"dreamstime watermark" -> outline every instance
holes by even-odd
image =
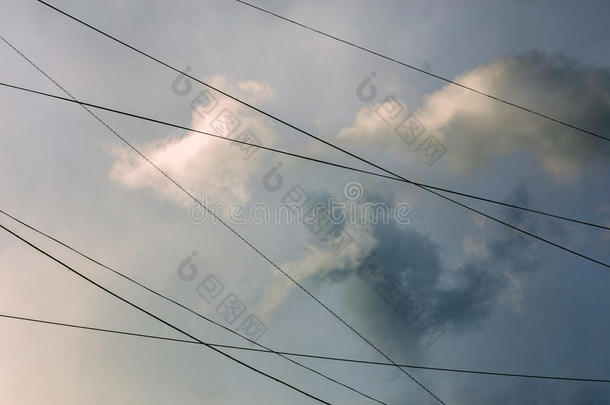
[[[237,202],[226,204],[220,202],[210,203],[204,195],[197,202],[193,201],[188,208],[187,213],[188,220],[194,224],[200,224],[208,222],[219,223],[221,218],[226,223],[237,225],[243,225],[247,224],[260,225],[305,224],[316,234],[327,225],[343,226],[348,225],[387,224],[394,222],[401,224],[409,224],[411,207],[410,203],[400,202],[391,206],[382,202],[361,201],[364,195],[364,189],[361,183],[351,181],[344,186],[344,199],[340,201],[331,195],[324,201],[314,201],[310,195],[297,183],[285,192],[278,203],[271,204],[260,202],[249,204]]]
[[[407,109],[398,99],[395,95],[389,95],[382,100],[375,109],[376,114],[385,122],[389,125],[394,126],[394,132],[399,137],[410,147],[416,144],[415,152],[422,152],[428,160],[427,163],[430,166],[434,165],[445,153],[447,149],[435,136],[429,135],[424,138],[421,137],[426,131],[424,125],[412,114],[407,114]],[[373,72],[362,81],[356,88],[356,95],[361,102],[369,103],[376,99],[377,95],[377,87],[372,83],[377,74]]]
[[[330,247],[334,254],[338,255],[349,245],[355,241],[344,226],[347,224],[355,225],[372,224],[387,224],[392,220],[402,224],[410,224],[409,214],[412,206],[404,201],[393,206],[382,203],[376,203],[365,201],[365,190],[361,183],[355,182],[349,182],[345,184],[343,190],[344,198],[341,202],[331,196],[327,198],[327,203],[316,201],[311,197],[311,193],[306,192],[300,184],[295,183],[288,187],[284,177],[281,172],[282,162],[277,162],[266,172],[262,179],[262,186],[270,193],[282,192],[279,203],[283,205],[287,204],[294,210],[290,220],[304,223],[316,238]],[[422,219],[418,217],[415,221],[418,225],[422,223]]]
[[[375,283],[374,289],[380,297],[388,304],[392,306],[397,314],[416,332],[420,334],[423,343],[427,346],[431,345],[445,332],[445,328],[426,307],[414,289],[404,283],[395,276],[386,272],[384,267],[380,262],[375,251],[359,265],[355,272],[362,281]]]
[[[241,121],[229,109],[225,108],[220,111],[217,110],[219,103],[217,99],[209,89],[203,89],[191,100],[189,104],[192,110],[202,118],[211,117],[214,112],[215,118],[210,121],[209,126],[215,134],[223,137],[249,143],[253,145],[248,145],[240,143],[232,143],[230,147],[238,147],[242,154],[242,159],[247,160],[259,149],[255,145],[262,146],[262,143],[251,130],[247,128],[237,131],[241,126]],[[171,82],[172,93],[180,97],[185,97],[191,94],[193,85],[191,80],[185,75],[181,73]],[[184,71],[188,73],[192,69],[188,65]]]
[[[241,299],[234,293],[226,290],[224,285],[215,274],[208,274],[196,285],[195,290],[200,297],[206,302],[211,305],[215,305],[216,312],[223,318],[225,322],[239,334],[253,341],[259,340],[268,329],[266,325],[257,317],[253,314],[247,311],[247,307]],[[200,278],[198,268],[194,261],[198,251],[193,251],[190,255],[183,259],[177,267],[177,272],[178,276],[182,281],[191,283]]]

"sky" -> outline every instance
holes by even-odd
[[[2,87],[0,91],[0,208],[234,331],[253,334],[256,341],[276,350],[379,361],[386,359],[308,294],[312,295],[395,362],[449,368],[589,378],[610,378],[608,268],[541,242],[411,185],[215,139],[198,133],[92,109],[97,119],[80,106]],[[52,1],[53,5],[266,112],[410,180],[610,226],[610,143],[492,100],[290,24],[234,1]],[[360,1],[310,2],[257,0],[254,4],[426,70],[605,136],[610,136],[610,51],[607,2]],[[0,0],[0,81],[63,96],[62,90],[5,43],[10,44],[77,99],[203,131],[379,173],[380,171],[137,54],[34,1]],[[312,403],[316,402],[202,346],[69,329],[3,318],[0,322],[0,402],[10,404],[161,404]],[[180,338],[184,336],[91,285],[4,231],[0,236],[0,313],[119,330]],[[446,404],[609,404],[610,388],[606,383],[552,381],[415,370],[407,371]],[[206,342],[249,346],[247,341],[180,309],[0,215],[0,223],[107,287]],[[388,404],[436,404],[437,400],[394,367],[303,359],[302,363]],[[610,263],[610,232],[455,196],[455,200],[600,261]],[[375,402],[273,355],[227,350],[230,355],[334,404],[366,404]],[[118,133],[265,255],[268,262],[114,135]],[[307,216],[320,208],[334,214],[329,222]],[[301,213],[283,209],[298,202],[308,208]],[[272,262],[306,289],[306,293],[277,270]],[[227,303],[237,303],[237,312],[228,311]]]

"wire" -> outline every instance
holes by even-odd
[[[244,336],[233,330],[206,317],[175,301],[112,269],[96,261],[56,239],[34,228],[22,221],[1,210],[0,212],[25,226],[49,238],[97,264],[134,283],[154,294],[174,304],[179,306],[197,316],[236,335],[241,337],[251,343],[275,353],[273,350],[255,341]],[[326,379],[374,401],[385,405],[385,403],[364,393],[325,374],[283,355],[276,353],[277,355],[294,364]],[[69,91],[62,86],[42,69],[14,46],[0,34],[0,39],[55,85],[74,100],[76,100]],[[118,136],[118,133],[86,106],[81,103],[79,103],[83,109],[114,134]]]
[[[118,137],[130,148],[150,164],[165,177],[177,187],[200,205],[203,209],[214,217],[241,240],[303,291],[337,319],[385,358],[389,361],[392,361],[389,357],[369,340],[357,331],[349,324],[305,288],[253,245],[229,225],[210,210],[200,201],[157,166],[124,138],[115,132],[114,134]],[[131,46],[77,18],[41,0],[36,0],[54,10],[120,43],[136,52],[148,57],[157,62],[175,71],[181,73],[179,70]],[[440,403],[445,405],[443,401],[430,391],[417,380],[402,369],[399,369],[405,374],[414,382],[436,399]],[[206,84],[209,87],[230,98],[243,104],[244,102],[216,88]],[[259,112],[265,113],[261,110],[249,104],[247,105]],[[286,122],[285,125],[291,125]]]
[[[287,273],[273,261],[238,232],[203,203],[171,177],[122,136],[115,132],[112,133],[117,137],[167,179],[177,187],[214,218],[227,228],[228,230],[287,278],[307,295],[320,305],[337,319],[387,360],[392,361],[385,353],[344,320],[335,312],[310,292],[295,279]],[[430,391],[417,380],[403,370],[398,368],[412,380],[441,403],[445,405],[443,401]],[[0,83],[2,85],[13,88],[28,91],[27,89],[16,86]],[[71,100],[58,96],[54,96],[54,98],[59,98],[69,102]],[[30,92],[38,94],[44,94],[40,92],[29,90]],[[83,103],[85,105],[92,106],[91,104]]]
[[[271,353],[274,353],[288,361],[320,376],[332,382],[374,401],[385,405],[385,403],[362,392],[331,377],[281,354],[258,342],[245,336],[230,328],[202,314],[161,293],[129,276],[113,268],[108,266],[51,235],[40,230],[26,222],[0,209],[0,213],[10,218],[16,222],[66,248],[87,260],[113,273],[155,295],[187,311],[196,316],[237,336],[242,338],[250,343],[258,346]]]
[[[118,138],[162,175],[196,203],[215,219],[223,225],[240,240],[253,250],[268,263],[270,264],[287,278],[337,319],[351,331],[359,337],[387,360],[392,361],[389,357],[369,340],[361,334],[336,313],[299,283],[299,282],[287,273],[277,264],[255,246],[225,221],[210,209],[200,200],[182,186],[157,165],[122,136],[116,132],[113,132]],[[418,381],[409,374],[409,378],[419,385],[442,404],[445,405],[440,399],[426,388]],[[8,87],[19,88],[11,85],[3,84]],[[32,90],[33,93],[42,94]],[[64,97],[54,96],[63,99]],[[27,89],[20,88],[22,91]],[[65,99],[67,102],[71,99]],[[86,105],[91,105],[84,103]]]
[[[86,276],[64,262],[38,247],[34,244],[1,224],[0,225],[1,228],[26,244],[54,261],[90,283],[114,297],[149,316],[199,343],[255,372],[267,377],[300,393],[319,402],[330,405],[330,403],[304,391],[282,380],[252,366],[200,340],[194,336],[143,308],[125,298],[124,298]]]
[[[156,165],[123,137],[115,131],[111,132],[165,177],[194,201],[215,218],[236,236],[292,282],[313,299],[342,323],[349,329],[358,336],[387,360],[392,361],[388,356],[370,341],[357,331],[337,314],[324,304],[287,273],[283,270],[274,262],[259,250],[239,233],[228,224],[220,218],[205,205]],[[436,399],[440,403],[445,405],[445,403],[416,379],[402,369],[399,369],[414,382]],[[45,2],[41,3],[69,17],[69,15],[49,4]],[[80,20],[76,20],[78,21],[94,29],[95,28]],[[130,46],[124,43],[125,46]]]
[[[336,318],[373,348],[387,360],[395,364],[385,353],[378,348],[305,288],[231,227],[215,215],[200,202],[199,203],[206,211],[215,217],[239,238],[279,271]],[[405,178],[396,174],[350,152],[299,128],[233,96],[195,78],[190,75],[185,75],[230,98],[286,125],[331,147],[347,154],[396,177],[406,180]],[[495,221],[507,225],[516,230],[557,247],[607,267],[610,266],[599,261],[549,241],[488,215],[427,188],[419,186],[419,187],[452,202]],[[71,19],[78,22],[95,31],[179,73],[185,74],[178,69],[130,45],[57,8],[42,0],[36,0],[39,2]],[[197,199],[189,193],[163,171],[125,140],[123,141],[158,170],[162,174],[195,200]],[[399,369],[406,375],[439,402],[444,404],[444,402],[403,369]]]
[[[55,83],[71,97],[71,99],[2,82],[0,82],[0,86],[2,86],[62,101],[79,104],[90,114],[104,126],[116,135],[116,131],[90,110],[89,107],[106,111],[154,123],[197,133],[207,136],[226,141],[249,146],[300,159],[369,175],[418,186],[426,187],[431,189],[499,205],[557,219],[606,230],[610,230],[610,227],[586,221],[576,219],[564,216],[513,204],[441,187],[426,184],[366,170],[323,160],[278,149],[231,138],[227,138],[219,135],[164,121],[99,105],[86,102],[76,99],[62,87],[49,77]],[[1,35],[0,39],[4,40]]]
[[[280,123],[345,154],[358,160],[368,164],[388,174],[412,184],[421,189],[425,190],[446,200],[498,223],[502,224],[516,231],[558,248],[564,251],[601,265],[605,267],[610,268],[608,264],[560,245],[530,232],[524,230],[453,199],[426,187],[412,182],[401,176],[370,161],[296,126],[274,115],[264,111],[236,97],[213,86],[160,60],[145,52],[138,49],[68,13],[42,0],[35,0],[40,3],[77,22],[126,47],[164,66],[197,82],[224,95],[229,98],[258,112]]]
[[[485,371],[451,368],[445,368],[425,366],[409,364],[397,364],[401,367],[434,371],[496,376],[525,378],[581,382],[610,383],[610,379],[600,379],[573,377],[555,376]],[[65,327],[130,336],[173,342],[195,344],[201,344],[194,341],[168,337],[108,329],[37,319],[4,314],[0,314],[1,317],[12,319]],[[342,362],[394,367],[394,364],[388,363],[346,358],[288,352],[278,352],[241,346],[221,344],[207,342],[209,345],[220,348],[224,348],[265,353],[280,353],[287,356],[291,356],[316,359]]]
[[[241,337],[249,342],[267,350],[272,353],[276,353],[277,355],[294,364],[326,379],[334,383],[344,387],[365,397],[381,404],[385,403],[364,393],[329,376],[314,369],[276,352],[269,348],[253,340],[248,338],[229,328],[212,320],[197,312],[153,290],[123,274],[108,267],[85,255],[62,242],[54,238],[1,210],[0,212],[36,232],[75,252],[93,262],[138,285],[150,292],[186,310],[199,317],[236,335]],[[42,69],[14,46],[10,42],[0,35],[0,39],[4,42],[17,53],[49,80],[74,100],[76,100],[72,94],[62,86]],[[80,104],[83,109],[92,116],[105,127],[113,133],[118,135],[115,130],[99,117],[85,105]]]
[[[301,27],[326,37],[366,52],[392,62],[440,80],[494,100],[504,104],[548,120],[561,125],[606,141],[610,141],[610,138],[559,119],[555,118],[551,116],[509,101],[461,83],[439,75],[429,71],[401,61],[371,49],[319,30],[300,22],[291,19],[258,6],[252,4],[241,0],[234,0],[237,2],[272,16]]]
[[[462,193],[429,186],[409,180],[366,160],[360,159],[388,173],[392,176],[384,175],[353,168],[353,170],[379,176],[413,185],[429,192],[477,214],[499,223],[526,235],[572,254],[606,267],[610,267],[607,263],[601,261],[571,249],[530,232],[448,197],[434,190],[438,190],[460,195],[469,196]],[[135,118],[206,135],[225,140],[255,146],[246,142],[228,138],[183,126],[114,109],[50,94],[18,86],[0,82],[0,86],[6,87],[81,105],[99,109]],[[283,151],[268,147],[258,146],[263,149],[285,154],[307,160],[312,160],[322,163],[347,169],[348,167],[341,165]],[[112,132],[129,146],[133,150],[148,161],[151,164],[155,165],[119,134],[114,131]],[[155,166],[162,174],[185,192],[197,202],[196,198],[191,195],[159,168]],[[580,221],[545,213],[544,215],[561,218],[569,221],[582,223],[584,222]],[[507,206],[513,208],[524,209],[511,204],[494,201],[495,204]],[[610,228],[595,224],[585,223],[585,224],[605,229]],[[525,209],[525,210],[538,213],[542,213],[541,211]],[[479,197],[478,199],[490,202],[493,201]],[[218,219],[217,215],[213,215]]]

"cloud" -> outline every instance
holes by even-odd
[[[281,267],[294,279],[300,282],[306,281],[312,278],[339,277],[338,272],[344,270],[349,273],[357,263],[362,252],[373,248],[376,242],[370,231],[370,225],[344,222],[337,225],[353,240],[338,253],[334,251],[330,241],[308,230],[305,223],[298,224],[309,234],[308,243],[305,247],[303,256],[299,259],[282,263]],[[290,295],[296,286],[283,275],[274,272],[274,278],[265,288],[264,296],[262,300],[260,310],[265,318],[270,317]],[[312,204],[328,202],[329,194],[322,192],[311,192]]]
[[[275,91],[269,84],[253,80],[249,80],[238,82],[229,80],[226,76],[220,75],[214,75],[208,80],[214,87],[219,88],[228,93],[235,95],[239,98],[251,104],[260,104],[272,101],[275,97]]]
[[[248,185],[253,173],[265,163],[261,152],[246,146],[232,143],[192,132],[175,131],[167,137],[140,147],[144,154],[153,162],[196,196],[209,202],[228,204],[235,202],[245,203],[251,197]],[[249,131],[248,136],[253,135],[264,145],[270,145],[274,137],[272,129],[253,112],[239,104],[206,90],[198,95],[189,108],[193,109],[190,126],[195,129],[253,143],[257,142],[249,137],[243,137],[244,131]],[[130,189],[150,189],[160,198],[172,201],[181,207],[191,204],[191,200],[160,174],[148,163],[125,147],[115,147],[109,150],[114,160],[109,176],[112,180]],[[252,80],[241,82],[232,82],[224,76],[215,76],[209,81],[220,88],[227,89],[252,103],[268,101],[273,98],[273,91],[269,85]]]
[[[423,106],[414,114],[426,128],[427,133],[433,134],[443,142],[449,151],[444,159],[452,170],[464,174],[486,167],[497,158],[521,152],[533,155],[543,169],[559,181],[573,181],[579,177],[582,166],[597,161],[608,162],[607,147],[592,137],[490,99],[453,85],[448,85],[425,98]],[[549,55],[539,51],[529,51],[517,55],[500,58],[487,65],[476,68],[456,78],[456,81],[598,133],[607,134],[610,129],[610,69],[586,66],[559,54]],[[358,112],[352,125],[342,130],[338,136],[344,140],[378,146],[398,143],[399,139],[393,132],[393,127],[381,120],[375,112],[376,105]]]
[[[335,255],[323,246],[313,244],[300,259],[283,265],[284,269],[311,288],[319,289],[323,286],[334,286],[344,306],[357,316],[357,322],[368,336],[375,336],[386,345],[398,351],[408,342],[411,348],[427,343],[447,329],[456,333],[478,327],[489,315],[495,306],[503,300],[508,300],[515,310],[519,311],[523,292],[521,286],[523,277],[540,268],[538,259],[529,248],[533,241],[510,230],[492,231],[488,222],[473,231],[476,235],[470,235],[470,243],[478,245],[476,249],[469,247],[464,251],[464,259],[455,266],[448,266],[442,259],[440,245],[411,226],[390,222],[348,228],[352,235],[356,235],[357,243],[340,255]],[[279,307],[283,301],[289,299],[294,287],[287,282],[269,287],[267,313]],[[517,212],[507,211],[512,222],[532,230],[540,227],[536,220]],[[507,200],[527,206],[528,194],[524,187],[519,187],[510,194]],[[391,207],[392,203],[376,195],[368,195],[367,201],[383,201]]]

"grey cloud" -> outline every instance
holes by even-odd
[[[383,340],[401,341],[405,338],[416,341],[422,337],[422,331],[415,326],[417,322],[404,321],[413,315],[396,309],[399,302],[394,302],[382,293],[376,295],[373,291],[380,291],[398,283],[404,288],[404,294],[413,294],[427,313],[431,314],[445,328],[457,331],[475,327],[487,317],[512,281],[505,273],[512,272],[514,277],[537,270],[539,266],[537,259],[529,251],[532,241],[509,230],[499,232],[485,242],[487,254],[482,256],[467,256],[463,262],[455,268],[451,268],[442,261],[440,245],[411,227],[400,226],[393,223],[374,225],[372,232],[376,242],[374,248],[357,258],[354,266],[334,269],[309,276],[318,282],[344,283],[350,279],[349,288],[344,292],[346,300],[361,313],[362,321],[368,324],[367,329],[383,335]],[[509,212],[510,220],[529,229],[537,229],[536,221],[519,213]],[[512,192],[509,200],[526,204],[529,196],[524,186]]]

